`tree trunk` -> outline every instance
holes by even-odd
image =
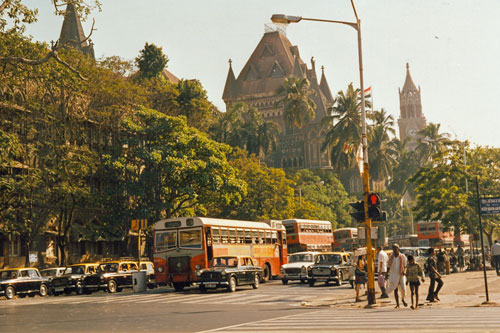
[[[25,267],[30,267],[29,255],[30,249],[30,244],[31,242],[27,240],[25,243]]]
[[[57,242],[58,256],[58,262],[61,267],[66,265],[65,246],[65,242],[63,241],[59,241]]]

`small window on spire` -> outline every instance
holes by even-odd
[[[262,53],[262,57],[269,57],[274,55],[275,54],[273,49],[272,46],[268,45],[266,45],[265,44],[264,49]]]
[[[284,72],[282,68],[281,67],[278,62],[275,62],[273,66],[269,76],[273,78],[279,78],[284,76]]]

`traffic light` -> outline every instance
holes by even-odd
[[[378,193],[373,193],[373,192],[368,194],[368,214],[369,218],[376,221],[380,220],[381,215],[380,204],[380,197]]]
[[[369,193],[368,198],[368,217],[374,221],[379,221],[383,222],[386,221],[387,217],[387,212],[383,211],[381,211],[380,202],[380,195],[377,193],[371,192],[373,193]]]
[[[348,204],[355,209],[355,212],[349,214],[358,222],[363,222],[365,221],[364,206],[364,201],[359,201],[355,202],[352,202]]]

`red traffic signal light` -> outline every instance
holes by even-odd
[[[380,197],[378,193],[370,193],[368,196],[368,204],[371,205],[380,205]]]
[[[368,196],[368,214],[369,218],[376,221],[380,221],[381,217],[380,202],[380,197],[378,193],[369,193]]]

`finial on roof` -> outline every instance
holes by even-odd
[[[230,67],[232,67],[232,60],[230,57],[228,61]]]
[[[409,71],[409,64],[407,61],[406,66],[407,71]]]
[[[311,57],[311,64],[315,65],[314,64],[315,62],[314,57]]]
[[[325,69],[324,65],[321,66],[322,73],[324,76],[324,67]]]

